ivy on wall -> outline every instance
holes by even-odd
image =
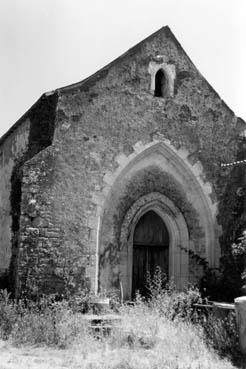
[[[213,290],[213,294],[216,299],[231,301],[236,297],[242,295],[242,280],[241,275],[244,267],[243,266],[245,260],[239,260],[239,258],[235,256],[232,245],[240,244],[240,238],[243,232],[246,228],[246,220],[245,203],[246,199],[245,166],[243,162],[230,167],[222,167],[219,181],[221,191],[220,196],[218,222],[221,224],[223,232],[220,238],[221,252],[222,252],[219,275],[210,275],[210,278],[207,278],[207,285],[208,289]],[[246,138],[240,138],[238,145],[237,161],[240,161],[246,158]]]

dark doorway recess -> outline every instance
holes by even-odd
[[[161,269],[168,277],[169,244],[169,234],[164,222],[154,211],[147,211],[140,219],[135,228],[133,239],[133,266],[132,289],[132,297],[134,298],[138,290],[143,296],[148,296],[148,291],[146,287],[146,282],[147,270],[152,277],[158,265]]]

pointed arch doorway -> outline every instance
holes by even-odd
[[[148,272],[152,278],[158,266],[168,277],[169,269],[169,234],[166,226],[164,222],[158,214],[152,210],[150,210],[143,214],[136,225],[133,236],[133,248],[132,293],[132,297],[134,298],[138,290],[145,297],[148,293],[146,286],[146,279]]]
[[[134,264],[136,265],[137,256],[134,257],[134,244],[137,248],[138,241],[142,242],[145,238],[145,247],[147,242],[146,241],[145,232],[142,230],[143,235],[142,240],[138,234],[138,225],[139,223],[139,230],[147,228],[143,225],[149,220],[147,219],[140,220],[148,212],[152,211],[160,218],[156,218],[154,224],[158,224],[158,229],[162,230],[166,236],[162,235],[163,243],[164,249],[168,244],[168,250],[165,250],[167,257],[165,263],[168,274],[168,280],[172,279],[178,289],[183,289],[188,281],[189,277],[189,262],[187,249],[189,251],[189,234],[185,219],[180,211],[171,200],[161,193],[156,192],[152,192],[141,197],[135,202],[132,205],[126,213],[121,227],[119,260],[119,277],[124,299],[131,299],[134,295],[134,290],[138,288],[133,277],[133,272],[136,273],[134,269]],[[158,248],[161,245],[157,244]]]

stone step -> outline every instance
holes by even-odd
[[[113,327],[120,326],[120,321],[121,323],[122,318],[120,315],[112,314],[99,315],[93,314],[83,314],[83,319],[87,321],[90,329],[92,330],[94,336],[100,339],[102,336],[106,336],[110,334],[112,330]]]
[[[98,314],[84,314],[83,317],[83,319],[87,321],[91,325],[111,325],[111,326],[117,322],[120,322],[122,318],[120,315],[114,314],[96,315]]]

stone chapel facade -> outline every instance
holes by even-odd
[[[88,286],[95,292],[117,288],[122,290],[125,298],[131,298],[137,289],[143,288],[144,278],[147,269],[153,271],[158,264],[180,289],[188,282],[197,283],[203,274],[203,267],[199,261],[205,260],[212,269],[218,267],[220,255],[220,240],[224,227],[220,223],[220,195],[227,178],[221,171],[221,163],[236,161],[239,135],[245,130],[245,123],[233,113],[198,71],[168,27],[164,27],[84,81],[44,94],[0,140],[0,277],[5,278],[16,294],[25,291],[29,294],[63,292],[67,287],[73,291]]]

